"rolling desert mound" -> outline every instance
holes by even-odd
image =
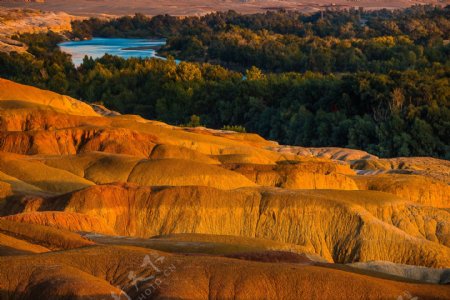
[[[242,13],[257,13],[269,10],[276,10],[280,9],[297,11],[301,11],[307,13],[312,13],[329,8],[336,9],[345,9],[362,7],[367,10],[380,9],[398,9],[408,7],[419,4],[424,4],[443,5],[448,4],[447,0],[392,0],[394,1],[380,0],[375,1],[367,0],[360,0],[356,1],[344,0],[329,1],[325,0],[313,1],[291,0],[182,0],[175,1],[171,0],[139,0],[131,1],[117,0],[113,1],[109,0],[98,1],[86,0],[76,0],[78,1],[66,0],[0,0],[0,6],[12,8],[23,8],[40,10],[45,11],[63,11],[70,14],[83,16],[90,15],[122,15],[126,14],[131,15],[137,12],[141,12],[147,15],[169,14],[179,16],[201,16],[212,12],[233,10]]]
[[[450,299],[450,162],[432,158],[398,158],[382,159],[363,151],[339,148],[308,148],[279,145],[253,134],[202,128],[179,127],[130,115],[108,114],[70,97],[0,79],[0,299],[331,299]]]

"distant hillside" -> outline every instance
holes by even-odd
[[[131,15],[138,12],[149,15],[169,14],[179,16],[202,16],[212,12],[232,10],[246,14],[264,12],[268,10],[276,11],[282,9],[290,11],[292,10],[308,13],[313,13],[322,10],[341,10],[362,7],[367,10],[384,9],[399,9],[418,4],[425,4],[444,5],[449,2],[436,0],[417,0],[413,1],[401,0],[390,1],[384,0],[379,1],[363,0],[356,1],[340,0],[336,0],[332,2],[323,0],[313,2],[309,1],[287,0],[229,0],[225,1],[219,0],[191,0],[175,1],[171,0],[143,1],[144,0],[129,2],[124,0],[114,1],[110,0],[101,2],[85,0],[70,1],[64,0],[48,0],[43,3],[37,3],[42,1],[31,1],[23,0],[19,1],[11,0],[1,0],[0,5],[8,7],[23,7],[39,9],[46,11],[63,11],[71,14],[88,16],[111,15]]]
[[[0,52],[17,52],[22,53],[27,50],[27,45],[16,40],[11,39],[11,36],[21,33],[31,33],[46,32],[50,30],[56,32],[63,32],[71,30],[71,21],[72,21],[78,18],[61,12],[56,13],[52,12],[43,12],[38,10],[28,9],[7,9],[3,7],[4,1],[0,1]],[[43,3],[43,0],[30,1],[35,2]]]

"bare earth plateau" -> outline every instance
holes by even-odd
[[[301,11],[307,13],[312,13],[326,9],[344,9],[361,7],[369,10],[385,8],[390,9],[396,9],[408,7],[417,4],[426,4],[445,5],[449,3],[448,0],[431,0],[426,1],[414,0],[395,0],[391,1],[381,0],[377,1],[367,0],[349,1],[351,0],[337,0],[333,1],[325,0],[316,1],[276,0],[211,0],[207,1],[203,0],[180,0],[176,1],[170,0],[84,0],[58,0],[32,1],[0,0],[0,6],[11,8],[31,8],[46,11],[63,11],[70,14],[82,16],[103,15],[132,15],[137,12],[148,15],[168,14],[172,15],[181,16],[203,15],[217,11],[221,11],[234,10],[241,13],[255,13],[278,9],[295,10]]]

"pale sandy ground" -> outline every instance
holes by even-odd
[[[2,1],[0,0],[0,34],[4,34],[11,35],[16,33],[33,32],[39,32],[51,30],[57,32],[65,31],[71,29],[71,21],[78,18],[63,12],[43,12],[36,10],[10,9],[1,6]]]
[[[0,6],[9,7],[16,7],[40,9],[46,11],[63,11],[75,15],[122,15],[133,14],[137,12],[148,15],[167,14],[180,16],[193,15],[203,15],[211,12],[218,11],[235,10],[241,13],[253,13],[262,12],[271,9],[277,9],[282,8],[290,10],[297,10],[305,12],[315,12],[332,5],[339,8],[362,7],[366,9],[370,9],[387,8],[392,9],[408,7],[417,4],[425,4],[427,3],[445,5],[450,3],[450,0],[433,0],[429,1],[407,0],[394,0],[390,1],[384,0],[373,1],[367,0],[327,0],[313,1],[291,0],[212,0],[208,1],[202,0],[79,0],[75,1],[71,0],[48,0],[44,3],[29,2],[12,0],[0,0]]]
[[[73,20],[83,18],[70,15],[64,12],[49,12],[27,9],[6,8],[1,6],[2,2],[0,0],[0,52],[11,52],[15,51],[21,53],[27,51],[27,46],[10,38],[12,35],[22,33],[30,33],[46,32],[50,30],[57,32],[71,31],[71,21]]]

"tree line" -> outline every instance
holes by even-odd
[[[164,55],[170,55],[184,60],[215,63],[242,72],[253,65],[270,72],[311,71],[328,73],[366,71],[378,73],[386,73],[392,70],[422,69],[436,62],[444,63],[448,60],[450,31],[450,6],[443,8],[428,6],[415,6],[405,10],[394,11],[384,10],[367,12],[353,9],[346,11],[329,11],[308,16],[295,12],[280,11],[249,15],[240,15],[233,11],[210,14],[203,17],[176,18],[168,15],[151,18],[138,14],[109,21],[94,19],[73,22],[73,38],[88,38],[92,36],[111,37],[167,37],[167,45],[159,52]]]
[[[86,58],[78,68],[73,67],[70,56],[60,51],[56,44],[63,38],[55,33],[21,35],[16,38],[28,44],[30,54],[0,53],[0,76],[28,84],[46,88],[90,102],[101,101],[110,108],[126,113],[132,113],[178,125],[196,123],[215,128],[226,128],[256,133],[284,144],[308,146],[338,146],[362,149],[383,157],[402,156],[431,156],[450,159],[450,83],[449,48],[444,26],[439,27],[440,33],[435,35],[428,31],[420,37],[404,31],[402,23],[417,19],[424,23],[441,21],[439,15],[448,19],[448,8],[441,9],[427,7],[398,12],[385,11],[366,13],[355,11],[306,16],[290,12],[273,12],[262,15],[240,15],[233,12],[213,14],[200,18],[180,19],[168,16],[149,18],[139,15],[107,21],[93,19],[78,22],[71,34],[80,37],[107,32],[112,36],[167,37],[173,41],[180,38],[183,26],[190,28],[192,37],[200,36],[206,27],[218,38],[224,35],[231,40],[244,36],[248,42],[237,41],[237,48],[251,42],[256,52],[247,57],[252,64],[234,61],[225,67],[224,61],[200,58],[194,55],[191,62],[176,63],[169,55],[168,60],[152,59],[125,59],[108,55],[98,59]],[[314,69],[310,63],[312,56],[306,56],[306,62],[299,57],[282,66],[283,59],[257,60],[265,41],[260,35],[268,39],[287,41],[292,39],[297,48],[297,41],[304,46],[321,45],[326,52],[339,57],[327,64],[323,61]],[[354,18],[365,20],[371,34],[365,37],[367,29],[358,29],[350,40],[335,26],[327,35],[314,24],[324,21],[344,25]],[[375,20],[392,21],[395,17],[402,34],[385,35],[376,25]],[[346,51],[352,52],[364,52],[358,62],[345,56]],[[314,34],[307,37],[302,30],[309,22]],[[231,46],[225,46],[230,54],[234,51]],[[317,54],[315,48],[304,53]]]

